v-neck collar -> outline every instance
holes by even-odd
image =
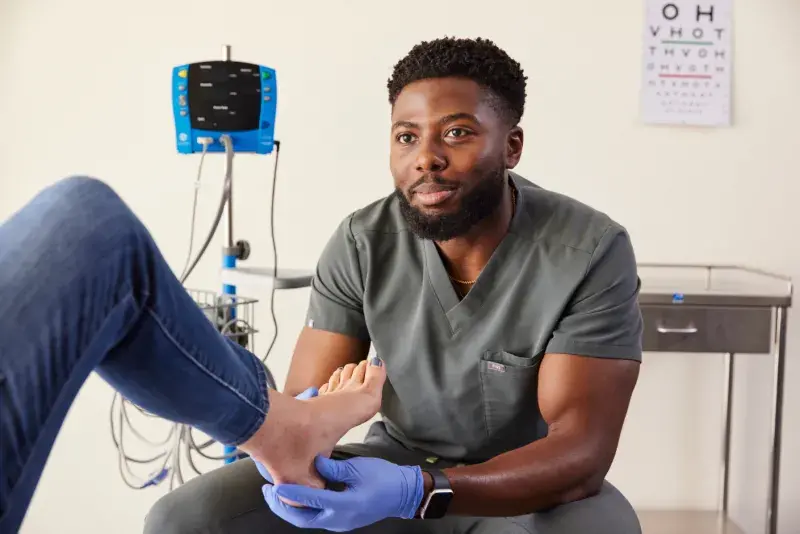
[[[508,231],[496,248],[484,268],[468,293],[461,300],[453,286],[443,261],[433,240],[424,240],[425,265],[428,277],[454,335],[465,326],[484,304],[496,285],[500,273],[507,268],[509,255],[516,247],[520,228],[526,227],[527,213],[525,196],[513,173],[509,173],[509,179],[518,192],[515,212],[510,223]]]

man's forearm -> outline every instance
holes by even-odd
[[[454,491],[454,496],[448,511],[448,515],[493,516],[508,516],[523,515],[589,496],[599,491],[611,459],[599,458],[596,452],[599,448],[587,443],[583,436],[552,435],[530,445],[498,456],[484,463],[444,470]],[[426,474],[426,495],[433,483]]]

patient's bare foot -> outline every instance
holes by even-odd
[[[319,454],[329,455],[336,443],[351,429],[371,419],[380,408],[383,387],[386,377],[385,368],[380,360],[375,359],[350,367],[348,374],[344,368],[333,375],[319,396],[308,400],[299,400],[273,390],[269,392],[270,408],[264,423],[249,440],[239,447],[265,466],[272,475],[275,483],[295,483],[324,488],[324,482],[319,476],[313,464],[314,457]]]
[[[362,411],[357,423],[348,426],[338,433],[335,441],[331,443],[330,448],[319,452],[325,456],[330,457],[334,447],[345,433],[353,428],[370,420],[378,411],[381,405],[383,384],[385,380],[385,373],[380,360],[363,360],[358,365],[349,364],[334,372],[327,383],[322,385],[319,389],[319,396],[308,401],[320,403],[330,401],[332,407],[336,403],[337,409],[354,411],[355,407],[350,405],[353,392],[368,390],[370,394],[359,401]],[[337,416],[326,405],[326,409],[320,412],[321,418],[318,424],[325,426],[337,427],[337,423],[330,418]]]
[[[349,364],[335,371],[331,376],[328,382],[322,385],[319,389],[319,395],[323,395],[332,393],[363,384],[366,378],[367,361],[365,360],[357,364]]]
[[[337,392],[346,391],[359,387],[365,382],[368,363],[366,359],[358,364],[349,364],[335,371],[331,376],[328,382],[322,385],[319,389],[319,395],[329,395]],[[333,450],[333,446],[332,449],[319,453],[329,458]],[[381,407],[379,403],[375,413]],[[370,418],[375,414],[373,413]]]

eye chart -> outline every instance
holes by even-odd
[[[644,123],[713,126],[729,126],[731,95],[731,0],[646,0],[646,13],[644,33],[643,72],[641,95],[641,112]]]

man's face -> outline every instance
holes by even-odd
[[[413,232],[423,239],[446,241],[465,234],[478,223],[494,213],[503,197],[506,169],[513,168],[519,160],[522,144],[521,129],[509,127],[486,93],[475,81],[458,78],[436,78],[417,81],[405,87],[397,97],[392,112],[390,164],[401,209]]]

